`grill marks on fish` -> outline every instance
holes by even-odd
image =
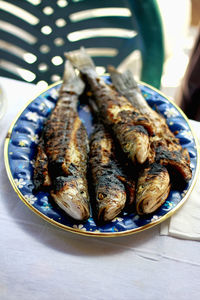
[[[136,191],[136,209],[139,214],[145,214],[153,212],[164,203],[168,196],[170,189],[170,178],[169,173],[173,169],[179,172],[184,180],[187,182],[191,179],[192,175],[190,167],[190,158],[187,149],[183,149],[179,141],[170,130],[163,116],[160,115],[150,107],[144,98],[138,86],[133,77],[132,73],[128,71],[122,74],[117,71],[114,67],[110,67],[109,70],[113,84],[120,93],[129,99],[130,103],[146,116],[155,126],[154,131],[154,135],[150,136],[150,147],[148,156],[147,165],[140,173],[138,179]]]
[[[59,207],[65,211],[71,217],[78,220],[84,220],[88,218],[90,214],[88,188],[86,175],[87,173],[88,141],[86,130],[79,118],[77,110],[78,96],[82,93],[84,85],[80,81],[81,79],[76,76],[74,70],[68,61],[64,72],[64,80],[60,90],[58,100],[54,110],[53,110],[44,127],[42,135],[43,141],[43,153],[38,146],[38,160],[40,159],[48,170],[48,174],[52,181],[50,193],[52,197]],[[35,166],[35,173],[41,173],[38,163]]]
[[[73,127],[75,122],[78,117],[76,112],[71,109],[69,109],[69,105],[65,105],[65,101],[63,104],[61,99],[59,99],[57,105],[52,113],[52,114],[48,120],[46,125],[44,129],[44,139],[46,146],[46,150],[49,160],[51,167],[54,169],[49,171],[53,174],[56,170],[58,174],[62,173],[68,175],[67,169],[67,165],[71,162],[65,159],[67,147],[72,137]],[[70,133],[70,139],[68,138]]]
[[[122,100],[118,99],[119,102],[114,99],[105,99],[99,95],[100,99],[102,99],[102,103],[100,102],[99,106],[101,111],[107,113],[103,115],[106,121],[111,128],[114,134],[118,140],[123,150],[133,162],[144,163],[148,155],[149,147],[149,135],[147,129],[152,133],[152,128],[149,124],[148,120],[136,111],[126,103],[125,105],[121,105]]]
[[[165,167],[169,166],[171,167],[180,173],[183,179],[184,178],[186,182],[190,182],[189,181],[191,178],[190,159],[187,149],[184,149],[178,145],[171,143],[169,144],[171,145],[166,145],[165,143],[161,144],[161,146],[159,142],[159,145],[154,145],[156,154],[155,160],[161,164],[167,166]]]
[[[186,182],[191,179],[190,158],[187,149],[183,149],[178,140],[170,130],[164,118],[150,108],[141,93],[136,82],[130,80],[130,74],[119,74],[114,68],[110,67],[111,76],[118,92],[113,85],[107,85],[102,79],[97,76],[93,62],[83,49],[78,55],[70,52],[66,55],[72,63],[81,71],[82,76],[89,88],[89,93],[92,93],[100,118],[96,119],[95,129],[92,135],[90,145],[89,165],[95,192],[95,207],[98,221],[108,222],[118,215],[125,207],[132,207],[136,204],[136,210],[139,215],[152,213],[160,207],[168,197],[171,186],[169,171],[171,167],[179,172]],[[34,174],[34,179],[36,190],[42,187],[51,187],[51,195],[54,200],[68,215],[77,220],[86,220],[89,216],[89,199],[87,183],[87,166],[88,146],[87,133],[76,111],[78,96],[83,92],[83,83],[75,74],[70,64],[68,72],[64,74],[64,81],[59,94],[59,98],[56,106],[46,123],[38,146]],[[123,151],[122,158],[126,157],[126,166],[121,165],[115,141]],[[131,159],[131,168],[138,167],[137,182],[135,175],[136,170],[131,175],[130,163]],[[104,124],[100,124],[100,119]]]
[[[141,164],[145,162],[147,158],[148,154],[149,146],[149,139],[148,134],[152,134],[154,131],[154,126],[149,122],[148,118],[140,113],[137,109],[133,107],[130,103],[124,96],[120,96],[117,92],[112,86],[108,85],[100,78],[98,76],[95,70],[95,67],[92,60],[87,54],[84,49],[81,49],[79,53],[70,52],[66,54],[67,58],[71,61],[74,66],[78,68],[83,75],[83,78],[89,86],[95,99],[96,103],[101,114],[103,122],[110,127],[111,130],[118,140],[122,148],[127,154],[129,158]],[[138,125],[142,126],[147,130],[144,132],[137,131],[137,136],[141,135],[139,139],[134,138],[134,143],[139,142],[138,146],[132,146],[133,142],[132,138],[132,134],[126,134],[127,131],[133,131],[133,136],[135,136],[135,126]],[[122,132],[121,126],[115,126],[119,123],[123,125],[124,132]],[[140,154],[136,155],[136,148],[139,153]],[[142,147],[141,149],[141,140],[143,140]]]
[[[192,172],[190,166],[190,157],[188,151],[180,145],[180,142],[170,130],[162,116],[160,116],[160,125],[157,130],[156,136],[150,138],[150,146],[152,150],[152,154],[154,151],[154,161],[158,162],[179,172],[183,179],[187,182],[192,178]],[[149,161],[152,161],[152,157],[149,155]],[[157,119],[158,121],[158,116]]]
[[[127,177],[124,173],[116,157],[116,151],[114,142],[109,132],[105,128],[102,124],[98,123],[99,124],[95,124],[95,129],[92,135],[90,145],[90,158],[89,160],[91,172],[95,193],[95,206],[97,213],[97,219],[100,221],[110,221],[120,213],[125,206],[127,198],[129,197],[128,201],[132,204],[135,194],[135,181],[129,182]],[[128,194],[126,191],[127,188]]]
[[[107,92],[106,94],[105,92],[105,100],[104,97],[104,93],[99,95],[100,101],[98,99],[96,100],[100,109],[105,116],[106,118],[106,122],[111,126],[119,123],[120,122],[126,124],[130,123],[133,127],[138,125],[143,126],[146,130],[147,133],[151,135],[154,134],[154,127],[149,121],[149,119],[142,114],[129,103],[128,102],[126,98],[121,96],[109,86],[106,86]],[[112,93],[112,97],[107,98],[110,91]]]
[[[76,171],[85,170],[85,161],[87,161],[87,152],[85,148],[89,147],[85,143],[87,140],[86,132],[84,127],[78,115],[75,111],[71,110],[67,110],[66,114],[65,109],[61,104],[59,115],[57,109],[53,114],[57,115],[58,121],[54,120],[54,116],[48,120],[48,123],[44,133],[46,144],[46,151],[49,158],[50,164],[53,168],[52,173],[55,173],[57,168],[58,174],[69,175],[73,175],[73,169],[76,165]],[[79,142],[82,141],[83,143]]]
[[[138,135],[142,139],[144,138],[143,144],[148,153],[149,143],[149,133],[153,134],[153,128],[150,124],[147,118],[146,118],[133,108],[124,97],[120,97],[115,91],[108,86],[105,86],[106,92],[100,90],[96,97],[97,104],[104,117],[105,122],[110,126],[114,134],[118,140],[122,148],[126,153],[128,152],[128,155],[134,162],[136,154],[132,146],[132,136]],[[145,155],[139,163],[143,163],[146,159]],[[126,148],[126,147],[130,149],[129,153]],[[140,148],[138,146],[138,151],[141,152]],[[137,144],[137,139],[133,141]],[[139,131],[138,128],[144,129]],[[93,93],[96,91],[92,89]]]
[[[40,139],[37,149],[37,153],[35,161],[35,166],[34,170],[33,179],[35,185],[35,189],[38,190],[39,190],[42,188],[48,188],[51,184],[51,179],[49,175],[48,166],[48,158],[45,152],[44,147],[44,143],[43,139]]]
[[[65,112],[61,105],[59,120],[63,120],[63,122],[50,122],[52,129],[55,133],[50,139],[48,134],[51,130],[47,131],[47,152],[49,157],[51,174],[55,174],[60,177],[61,176],[60,180],[63,181],[63,189],[52,191],[51,194],[55,201],[61,208],[65,208],[65,210],[69,215],[78,220],[87,219],[89,216],[89,203],[88,201],[89,197],[87,187],[86,172],[87,174],[87,162],[88,144],[86,131],[78,115],[75,111],[69,109]],[[58,114],[56,110],[54,114]],[[63,178],[64,175],[67,178]]]
[[[109,70],[111,75],[112,80],[116,88],[119,92],[127,97],[132,105],[134,106],[150,120],[155,126],[155,130],[154,135],[150,137],[150,145],[149,158],[148,156],[149,163],[158,162],[163,165],[171,167],[178,171],[186,182],[190,180],[192,176],[190,165],[190,159],[189,154],[187,150],[182,148],[179,141],[171,131],[168,126],[164,117],[159,114],[150,107],[144,98],[138,86],[133,77],[132,73],[129,70],[122,74],[117,71],[114,67],[110,66]]]

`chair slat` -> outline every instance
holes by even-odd
[[[82,45],[86,48],[112,48],[117,49],[117,54],[112,56],[100,55],[94,57],[95,65],[106,67],[107,64],[112,64],[117,67],[125,58],[135,50],[140,50],[142,57],[142,66],[141,79],[159,88],[164,56],[162,26],[159,16],[156,0],[147,0],[143,1],[133,0],[102,0],[96,1],[88,0],[78,1],[68,0],[67,7],[60,7],[57,1],[42,0],[39,5],[34,5],[27,1],[23,0],[18,1],[12,0],[5,1],[6,2],[26,11],[36,17],[38,21],[36,25],[31,25],[28,20],[2,9],[0,17],[0,21],[16,26],[16,28],[22,29],[30,35],[33,39],[24,40],[24,33],[19,35],[0,29],[1,39],[35,55],[37,59],[33,64],[29,64],[11,51],[4,49],[0,50],[2,58],[29,70],[37,75],[33,82],[44,80],[51,84],[53,75],[57,75],[62,76],[63,68],[63,63],[57,66],[52,63],[52,58],[59,55],[64,61],[64,52],[79,49]],[[72,15],[77,13],[90,11],[94,9],[106,9],[111,8],[126,8],[127,15],[125,16],[107,16],[94,17],[88,16],[85,18],[73,21]],[[65,19],[66,25],[60,27],[55,24],[58,19]],[[100,36],[99,35],[98,29],[102,35],[103,28],[109,28],[109,36]],[[97,30],[94,36],[81,36],[82,33],[87,34],[89,30],[93,30]],[[45,14],[45,8],[49,6],[52,8],[52,15]],[[112,36],[110,28],[117,29],[119,36]],[[50,34],[45,34],[44,29],[50,29]],[[6,71],[2,69],[0,75],[5,74]],[[126,37],[125,33],[133,34]],[[121,34],[121,29],[127,30]],[[47,66],[47,70],[45,72],[45,66]]]

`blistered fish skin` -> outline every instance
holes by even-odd
[[[111,75],[111,77],[116,89],[123,95],[125,95],[132,105],[138,109],[142,113],[155,125],[155,130],[154,135],[150,136],[150,147],[148,159],[149,163],[158,162],[179,172],[184,180],[187,182],[192,178],[192,172],[190,166],[190,158],[187,149],[183,149],[179,141],[171,131],[168,126],[164,117],[159,114],[150,107],[147,102],[144,98],[132,74],[129,70],[122,74],[117,71],[113,66],[109,68]]]
[[[123,132],[120,131],[120,127],[115,126],[121,121],[125,126],[127,123],[133,127],[137,125],[145,126],[150,135],[154,131],[153,126],[148,120],[148,118],[144,117],[138,110],[133,107],[130,103],[124,96],[120,96],[112,87],[106,84],[102,78],[98,77],[97,73],[96,73],[94,64],[90,57],[87,54],[84,49],[81,49],[79,53],[70,52],[66,54],[67,58],[71,61],[73,65],[79,69],[84,76],[83,77],[89,85],[94,97],[99,110],[102,116],[102,119],[105,124],[110,126],[110,130],[111,129],[121,145],[122,149],[126,152],[128,151],[123,148],[124,141],[122,144],[121,138],[125,139],[126,149],[130,146],[128,145],[133,143],[131,135],[123,136]],[[129,147],[132,151],[136,150],[141,153],[136,156],[136,151],[134,154],[133,152],[128,156],[135,162],[139,158],[138,163],[142,164],[146,160],[148,156],[149,144],[149,140],[150,139],[146,140],[143,145],[142,150],[140,147],[141,143],[139,143],[138,147]],[[123,114],[128,114],[128,120]],[[136,133],[140,136],[140,131]],[[140,138],[143,139],[143,133]],[[143,159],[140,162],[140,157]],[[137,143],[137,140],[133,141]],[[144,152],[144,147],[146,148]]]
[[[123,177],[123,173],[118,164],[115,155],[115,148],[113,140],[109,132],[105,128],[102,124],[99,123],[95,125],[95,129],[92,135],[90,145],[90,157],[89,161],[92,179],[94,187],[95,197],[95,207],[97,211],[97,217],[98,221],[106,222],[110,221],[120,213],[125,206],[127,197],[126,192],[125,186],[122,182],[119,177]]]
[[[45,154],[48,159],[48,170],[52,183],[50,193],[52,197],[59,207],[63,210],[70,216],[77,220],[85,220],[89,217],[90,213],[89,198],[87,182],[87,164],[89,147],[87,133],[78,115],[77,109],[78,97],[83,91],[84,85],[80,78],[77,77],[71,63],[66,62],[62,85],[59,92],[59,96],[55,107],[48,119],[44,127],[42,137],[43,137]]]
[[[34,169],[33,178],[35,189],[35,191],[38,191],[43,188],[47,188],[51,186],[51,179],[49,175],[48,166],[48,158],[45,152],[44,147],[44,143],[42,139],[40,139],[37,149],[37,154],[36,156]]]

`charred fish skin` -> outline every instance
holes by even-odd
[[[111,76],[112,81],[115,87],[121,94],[126,96],[132,104],[134,106],[142,113],[147,116],[150,121],[155,124],[155,135],[150,137],[150,145],[149,158],[148,156],[149,163],[157,162],[166,166],[172,168],[180,173],[183,179],[187,182],[192,178],[192,172],[190,166],[190,158],[187,149],[183,149],[179,141],[171,131],[168,126],[164,117],[159,114],[150,107],[144,98],[132,74],[129,70],[122,74],[117,71],[114,67],[110,67],[109,69]]]
[[[72,110],[66,114],[64,109],[58,114],[56,109],[54,113],[57,117],[54,122],[54,115],[52,115],[52,119],[50,118],[44,131],[44,136],[46,144],[46,152],[48,156],[49,160],[49,169],[52,176],[66,176],[74,174],[74,175],[78,172],[82,172],[86,173],[87,156],[89,145],[86,131],[77,113]]]
[[[94,131],[90,142],[93,153],[92,159],[93,163],[92,165],[94,169],[93,176],[94,181],[97,180],[97,174],[100,177],[106,169],[105,178],[107,178],[109,184],[110,182],[110,173],[112,173],[112,170],[108,171],[111,164],[114,171],[116,177],[120,182],[124,184],[126,191],[126,202],[124,210],[129,211],[133,211],[135,202],[136,176],[137,172],[136,168],[132,164],[130,160],[127,160],[127,156],[125,154],[120,148],[120,146],[114,138],[110,131],[105,127],[101,121],[101,116],[99,112],[98,108],[95,102],[91,97],[90,92],[88,96],[86,91],[87,98],[87,102],[90,106],[93,113],[94,121]],[[99,161],[102,161],[106,167],[104,171],[103,166],[96,168],[96,166],[99,166]]]
[[[169,173],[165,167],[159,164],[154,163],[142,170],[139,176],[136,189],[136,210],[139,215],[148,214],[155,212],[166,200],[169,194],[171,186],[170,181]]]
[[[118,139],[121,146],[123,150],[131,160],[135,163],[140,162],[141,164],[145,162],[149,152],[149,137],[147,132],[144,128],[143,126],[134,126],[131,124],[125,124],[120,122],[113,126],[113,131],[118,133]],[[126,141],[128,141],[133,141],[130,143]]]
[[[89,196],[87,182],[87,166],[89,146],[87,132],[78,115],[77,109],[78,97],[83,91],[84,85],[81,79],[77,77],[71,63],[66,61],[62,85],[59,92],[59,96],[55,107],[48,119],[44,127],[43,131],[44,147],[45,153],[48,158],[48,169],[52,182],[51,190],[50,194],[59,207],[67,213],[68,215],[77,220],[86,220],[90,215]]]
[[[179,173],[186,182],[189,182],[191,178],[192,174],[192,172],[190,166],[190,159],[189,154],[187,150],[179,147],[174,144],[172,144],[169,146],[161,144],[162,145],[158,144],[160,145],[156,147],[156,161],[163,165],[168,166],[169,166],[179,172]]]
[[[77,76],[73,76],[74,72],[71,68],[66,67],[66,71],[64,75],[64,80],[58,100],[58,104],[49,121],[45,136],[46,142],[46,149],[49,159],[49,170],[58,177],[66,177],[66,180],[63,180],[64,184],[62,188],[58,191],[58,189],[52,191],[51,194],[56,203],[70,216],[77,220],[85,220],[90,216],[89,198],[87,182],[87,165],[89,145],[86,130],[79,117],[76,108],[78,100],[78,95],[82,93],[84,86],[79,84],[80,80]],[[68,62],[68,66],[72,66]],[[79,91],[76,87],[80,87]],[[54,182],[54,187],[57,185]]]
[[[175,140],[176,140],[177,143],[177,140],[169,128],[164,117],[155,111],[149,106],[147,102],[143,96],[141,91],[138,85],[133,76],[132,71],[128,70],[123,73],[118,72],[113,66],[110,66],[109,69],[112,82],[113,82],[114,86],[120,94],[125,95],[132,105],[135,107],[150,120],[150,122],[154,124],[154,135],[150,138],[164,137],[170,139]]]
[[[126,203],[126,191],[125,186],[122,182],[118,177],[123,176],[115,157],[115,149],[112,137],[102,124],[96,122],[95,129],[91,137],[90,148],[90,157],[89,162],[94,189],[96,216],[98,221],[102,222],[106,222],[110,221],[118,215],[123,209]]]
[[[42,139],[40,139],[37,149],[37,152],[35,162],[33,177],[34,187],[35,187],[34,190],[35,192],[40,190],[43,189],[47,188],[51,186],[51,179],[49,175],[48,166],[48,158],[45,152],[44,147],[44,143]]]
[[[131,72],[127,71],[121,75],[114,67],[110,67],[109,69],[112,81],[114,85],[119,92],[127,97],[132,105],[134,106],[145,115],[148,116],[149,120],[155,125],[155,135],[150,137],[150,147],[147,165],[139,174],[136,191],[136,209],[139,214],[148,214],[153,212],[161,206],[167,199],[170,189],[170,176],[168,170],[161,165],[165,165],[169,170],[169,165],[174,166],[182,175],[187,182],[191,175],[189,164],[189,157],[185,154],[182,156],[182,148],[178,141],[168,127],[164,118],[156,112],[152,110],[144,98]],[[184,155],[185,155],[185,159],[183,159]],[[179,149],[179,151],[175,151]]]
[[[124,123],[126,126],[126,119],[124,114],[128,114],[129,122],[133,126],[139,125],[144,126],[150,135],[154,130],[153,126],[148,120],[148,118],[144,117],[138,110],[133,107],[130,103],[124,96],[120,96],[112,87],[106,84],[102,78],[98,77],[97,73],[96,73],[94,64],[90,57],[87,54],[82,48],[78,54],[73,52],[66,53],[67,58],[71,61],[74,66],[79,69],[82,74],[84,79],[89,85],[94,97],[99,110],[102,115],[104,123],[110,126],[111,129],[123,148],[123,143],[120,143],[123,132],[119,132],[120,128],[115,126],[116,124],[120,122]],[[144,158],[143,151],[145,149],[140,149],[138,145],[137,149],[142,154],[136,157],[136,153],[133,152],[129,155],[134,161],[141,157],[142,157],[141,162],[139,159],[138,163],[141,164],[146,160],[148,155],[147,154]],[[122,138],[126,140],[126,145],[132,144],[133,142],[129,134]],[[149,144],[145,141],[143,148],[146,146],[145,153],[148,154]],[[136,148],[130,147],[131,151]],[[137,134],[140,135],[139,131]],[[141,140],[143,137],[142,133]],[[113,128],[115,127],[115,131]]]
[[[157,132],[162,130],[162,126],[166,126],[166,124],[165,119],[151,108],[143,96],[137,82],[135,80],[131,71],[127,70],[123,73],[118,72],[113,66],[109,66],[108,69],[110,73],[111,79],[114,86],[120,94],[125,96],[135,108],[136,108],[143,114],[147,116],[150,121],[154,124],[154,132],[157,136],[157,134],[159,133]]]
[[[132,72],[129,70],[127,70],[123,73],[120,72],[112,66],[108,66],[108,70],[110,74],[112,82],[114,86],[121,95],[125,95],[128,100],[129,100],[131,104],[144,114],[148,115],[149,114],[151,118],[151,109],[142,95],[139,88],[137,83],[134,78]]]

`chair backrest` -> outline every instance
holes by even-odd
[[[156,0],[108,0],[53,0],[23,0],[17,1],[13,0],[1,1],[0,4],[1,11],[0,16],[0,75],[3,76],[27,81],[35,83],[41,81],[45,81],[49,84],[60,79],[63,71],[64,52],[79,49],[81,45],[88,49],[89,54],[92,56],[97,66],[106,67],[109,63],[116,67],[131,53],[135,50],[139,50],[141,53],[142,61],[141,80],[159,88],[164,56],[162,28],[159,11],[157,7]]]

